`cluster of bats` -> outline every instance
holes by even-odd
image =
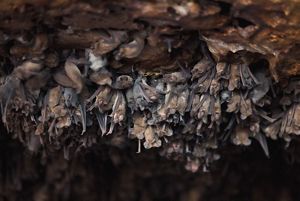
[[[52,146],[63,148],[66,158],[69,158],[70,150],[76,150],[80,147],[88,147],[98,142],[102,136],[109,135],[120,139],[112,141],[120,146],[128,139],[135,139],[137,143],[137,152],[141,152],[143,147],[147,149],[161,147],[161,154],[165,156],[186,161],[186,168],[196,172],[201,165],[205,170],[209,163],[219,158],[215,151],[227,141],[237,145],[249,146],[254,138],[259,142],[268,157],[269,153],[266,137],[274,139],[281,138],[289,142],[294,134],[300,134],[300,127],[298,96],[300,81],[295,78],[290,80],[285,84],[274,84],[266,60],[260,55],[242,50],[230,55],[227,59],[216,61],[204,42],[200,43],[201,57],[191,66],[182,61],[176,61],[173,70],[152,73],[141,71],[133,65],[129,72],[125,73],[118,69],[111,69],[107,56],[111,54],[114,60],[131,59],[138,57],[142,52],[146,42],[145,32],[134,33],[129,42],[124,31],[110,31],[107,37],[103,37],[93,48],[84,50],[80,55],[75,50],[65,51],[60,55],[53,52],[44,57],[33,57],[20,62],[8,73],[1,73],[0,85],[1,109],[2,120],[8,131],[18,138],[32,151],[36,151],[43,147]],[[43,49],[43,39],[41,35],[31,51]]]

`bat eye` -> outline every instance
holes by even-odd
[[[123,81],[128,81],[128,78],[126,77],[120,77],[120,80]]]

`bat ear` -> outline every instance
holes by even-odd
[[[66,75],[65,71],[61,70],[58,71],[57,71],[53,74],[53,78],[56,82],[62,86],[70,88],[73,88],[74,86],[74,84],[72,80]]]
[[[82,91],[84,85],[82,75],[78,67],[72,62],[68,59],[67,59],[65,63],[64,69],[65,69],[66,74],[70,79],[75,84],[76,92],[79,93]],[[73,87],[74,89],[74,86]]]
[[[188,66],[186,62],[185,65],[185,67],[182,65],[181,64],[178,60],[176,62],[177,64],[180,68],[184,75],[186,79],[190,79],[191,78],[191,74],[189,68],[188,70]]]
[[[102,134],[102,136],[106,134],[107,130],[107,117],[108,119],[107,113],[102,113],[98,110],[95,111],[97,120]]]
[[[2,119],[3,123],[7,123],[6,119],[7,115],[7,112],[8,106],[11,101],[15,95],[16,92],[15,92],[17,88],[20,88],[20,80],[18,79],[14,79],[11,78],[7,79],[4,85],[0,86],[0,95],[1,109]]]
[[[259,132],[260,133],[257,133],[254,137],[259,143],[261,146],[265,154],[269,159],[270,157],[269,150],[267,142],[265,135],[263,135],[263,134]]]
[[[82,133],[80,134],[84,134],[86,131],[87,118],[86,117],[86,106],[84,102],[84,100],[80,100],[79,107],[81,116],[82,128]]]
[[[110,128],[108,132],[107,131],[107,135],[108,135],[112,134],[115,126],[115,123],[112,121],[111,120]]]
[[[19,79],[21,80],[25,80],[29,78],[33,75],[34,75],[38,72],[43,68],[43,65],[39,62],[27,61],[21,64],[21,65],[17,67],[13,70],[13,74]]]

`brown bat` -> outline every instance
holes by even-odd
[[[130,42],[126,44],[121,45],[118,51],[115,56],[116,60],[119,60],[123,58],[127,58],[129,59],[134,58],[140,55],[143,49],[144,49],[145,41],[145,34],[136,34],[132,37],[135,38]]]
[[[15,68],[14,69],[12,75],[12,76],[16,76],[18,79],[22,80],[26,80],[32,76],[37,74],[43,67],[43,65],[39,62],[29,61],[25,61],[25,62]]]

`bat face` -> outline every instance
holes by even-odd
[[[239,88],[240,84],[239,67],[237,64],[231,64],[230,67],[230,76],[229,83],[228,87],[229,91],[233,91],[234,89]]]
[[[200,97],[200,101],[202,102],[200,109],[199,107],[198,116],[197,114],[198,119],[203,119],[201,120],[206,122],[207,116],[209,113],[209,109],[211,101],[211,97],[207,95],[203,95]]]
[[[221,108],[221,103],[219,98],[217,98],[214,104],[212,119],[212,121],[216,121],[218,123],[220,122],[222,113]]]
[[[210,84],[210,86],[209,91],[211,95],[217,96],[217,95],[220,90],[221,85],[219,81],[217,79],[213,79]]]
[[[232,142],[237,145],[242,145],[249,146],[251,144],[251,140],[249,139],[250,133],[248,129],[240,127],[237,127],[235,133],[232,138]]]
[[[153,147],[160,147],[162,144],[161,140],[159,140],[155,133],[153,128],[151,127],[153,126],[148,126],[145,131],[144,135],[145,139],[144,146],[146,149],[149,149]]]
[[[197,93],[196,95],[194,95],[192,102],[191,111],[190,113],[192,117],[195,117],[197,115],[201,105],[200,104],[200,97]]]
[[[145,117],[139,114],[135,113],[133,116],[133,128],[131,130],[130,135],[134,138],[140,139],[138,140],[144,139],[144,135],[147,125]]]
[[[132,87],[133,85],[133,81],[132,77],[131,77],[127,75],[121,75],[117,77],[114,84],[113,85],[114,88],[119,89],[127,89]]]
[[[106,69],[102,69],[96,72],[91,73],[89,79],[93,82],[97,84],[102,86],[105,85],[111,86],[112,84],[112,74],[108,71]]]
[[[253,114],[252,109],[252,107],[250,99],[245,99],[247,100],[242,99],[241,102],[240,107],[240,111],[241,115],[240,115],[242,120],[247,118],[248,117]]]
[[[178,96],[176,105],[176,109],[179,113],[180,114],[183,116],[185,113],[187,109],[188,105],[189,97],[190,95],[189,90],[187,86],[188,85],[182,85],[184,86],[179,86],[179,91],[175,93],[178,93]]]
[[[193,155],[199,157],[205,157],[207,155],[207,151],[206,151],[205,147],[201,146],[200,144],[196,144],[196,145],[193,150]]]
[[[253,132],[255,134],[260,132],[261,128],[259,123],[259,119],[254,119],[256,120],[253,119],[250,123],[250,128],[249,128],[251,132]]]
[[[269,78],[267,77],[267,73],[265,69],[259,69],[254,72],[254,76],[257,81],[256,85],[254,86],[249,95],[253,103],[257,103],[266,96],[267,93],[270,89],[271,82]]]
[[[160,96],[158,91],[153,87],[147,84],[145,79],[142,79],[140,85],[142,89],[144,97],[150,100],[151,101],[156,101],[158,100]]]
[[[96,112],[96,117],[102,134],[102,136],[106,134],[107,132],[108,117],[107,113],[103,113],[98,110]]]
[[[222,104],[224,102],[228,102],[231,97],[232,93],[230,91],[224,90],[220,92],[220,97]]]
[[[201,164],[199,160],[200,159],[195,158],[197,159],[194,159],[188,158],[187,162],[185,166],[185,169],[191,172],[197,172]]]
[[[223,77],[226,78],[226,75],[228,71],[228,64],[227,64],[224,62],[219,62],[218,64],[217,62],[216,69],[216,78],[219,79]]]
[[[140,78],[137,78],[134,83],[133,90],[133,95],[135,102],[140,109],[143,110],[148,107],[155,102],[157,102],[159,97],[159,93],[158,92],[155,88],[150,86],[144,81]]]
[[[53,88],[48,91],[48,98],[47,105],[51,108],[52,108],[58,105],[62,94],[62,88],[59,86]]]
[[[2,119],[3,123],[7,123],[7,117],[8,107],[9,105],[13,100],[16,95],[16,90],[17,88],[20,84],[20,80],[13,76],[7,78],[2,86],[0,86],[0,100]]]
[[[201,60],[195,65],[191,71],[192,75],[192,80],[199,78],[208,71],[212,68],[212,64],[210,60],[205,57]]]
[[[175,114],[176,110],[176,108],[178,100],[178,96],[176,95],[171,95],[169,99],[168,100],[167,104],[165,106],[167,111],[168,111],[166,115],[167,117],[171,114]]]
[[[299,115],[300,110],[300,106],[297,104],[298,105],[293,105],[287,112],[284,119],[283,120],[284,123],[282,123],[281,128],[285,132],[291,134],[300,135],[300,119]]]
[[[187,80],[187,76],[185,72],[181,71],[182,72],[175,72],[167,74],[164,74],[163,77],[163,81],[169,83],[183,83]]]
[[[164,123],[163,125],[157,125],[155,128],[155,132],[158,136],[158,137],[162,138],[160,137],[168,136],[168,137],[173,135],[173,131],[168,124]]]
[[[31,135],[29,138],[28,143],[27,141],[28,145],[28,149],[33,152],[37,152],[39,149],[41,145],[39,137],[35,135]]]
[[[237,94],[234,93],[229,101],[227,106],[227,110],[225,111],[229,112],[233,112],[238,111],[239,107],[240,107],[241,97]]]
[[[76,107],[78,102],[78,97],[75,90],[71,88],[64,88],[63,92],[64,104],[68,107]]]
[[[240,76],[243,87],[250,89],[254,87],[254,86],[258,84],[258,82],[256,78],[255,78],[247,65],[248,64],[243,63],[239,65]]]
[[[57,119],[56,126],[55,124],[56,128],[62,129],[60,128],[66,128],[70,126],[72,122],[70,117],[66,115],[65,116],[59,117]]]
[[[128,108],[130,109],[132,114],[133,114],[135,109],[136,109],[135,98],[134,100],[133,89],[131,88],[127,90],[126,91],[126,99]]]
[[[280,131],[281,126],[282,122],[281,120],[278,120],[273,123],[264,128],[263,130],[267,137],[269,137],[274,140],[278,139],[279,135],[278,137],[278,134]]]
[[[116,99],[115,97],[114,104],[112,110],[112,114],[110,115],[112,118],[112,120],[115,124],[124,121],[124,120],[126,116],[126,104],[124,95],[120,92],[117,92]]]
[[[47,54],[45,60],[44,59],[45,65],[46,67],[51,68],[55,68],[59,66],[59,62],[60,62],[58,53],[56,52],[51,52]]]
[[[95,102],[95,106],[99,108],[101,112],[102,111],[108,111],[108,110],[112,109],[113,105],[114,104],[116,99],[116,95],[112,89],[108,86],[106,86],[97,94]]]

